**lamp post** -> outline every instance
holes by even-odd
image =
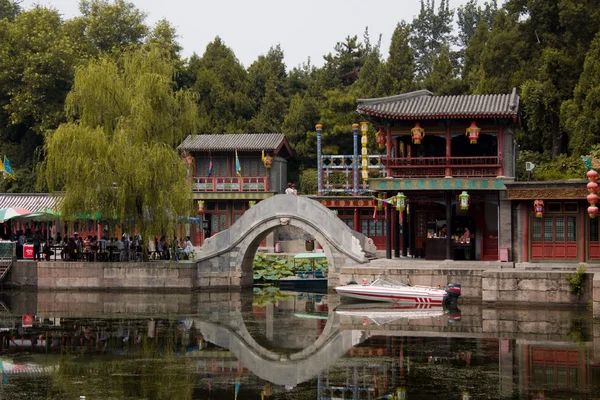
[[[358,132],[359,124],[352,124],[353,138],[353,194],[358,195],[359,178],[358,176],[359,166],[358,143]]]
[[[321,137],[322,135],[322,125],[317,123],[316,127],[317,141],[317,174],[318,194],[322,196],[322,159],[321,161],[322,153],[321,155],[322,149]]]

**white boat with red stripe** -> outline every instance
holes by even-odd
[[[449,284],[443,289],[439,287],[419,286],[414,286],[396,282],[388,278],[380,278],[371,283],[364,279],[362,285],[356,284],[350,284],[343,286],[335,287],[336,292],[342,296],[361,300],[416,304],[425,304],[440,305],[446,302],[456,302],[461,293],[461,285],[457,284]]]

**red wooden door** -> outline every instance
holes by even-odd
[[[545,216],[542,218],[536,218],[532,216],[531,243],[531,260],[578,260],[577,227],[577,215],[565,216],[561,214],[556,216]]]

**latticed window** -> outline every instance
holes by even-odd
[[[261,159],[257,158],[244,158],[246,159],[241,159],[240,163],[242,168],[242,176],[253,176],[251,177],[260,176],[266,176],[266,168],[263,163]]]
[[[575,242],[577,239],[577,216],[551,216],[542,218],[544,219],[534,218],[533,217],[532,226],[531,238],[533,242]],[[598,225],[595,226],[596,231],[592,230],[592,225],[590,225],[590,232],[593,238],[594,233],[597,239],[598,236]]]
[[[537,218],[536,217],[533,221],[533,226],[532,239],[537,242],[542,241],[542,228],[541,219]]]
[[[554,218],[544,218],[544,241],[552,241],[553,237],[552,233],[553,222]]]
[[[571,242],[576,241],[576,217],[568,217],[567,220],[567,241]]]

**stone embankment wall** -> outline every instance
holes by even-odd
[[[197,287],[197,269],[195,263],[162,262],[158,263],[104,263],[82,262],[35,262],[19,261],[12,266],[8,280],[8,284],[17,287],[34,287],[40,289],[52,290],[93,289],[147,289],[189,290]]]

